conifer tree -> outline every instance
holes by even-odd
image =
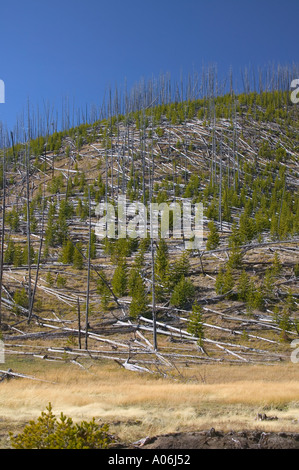
[[[139,315],[147,316],[150,311],[148,305],[148,296],[146,291],[146,287],[142,278],[138,272],[135,279],[135,285],[132,294],[132,300],[129,309],[129,315],[132,319],[136,319]]]
[[[282,265],[279,256],[277,252],[275,252],[275,253],[272,265],[272,272],[274,276],[276,276],[280,274],[282,267]]]
[[[106,275],[102,270],[101,276],[98,280],[97,285],[97,291],[101,298],[101,306],[104,312],[108,311],[108,307],[111,294],[109,289],[107,285],[107,279]]]
[[[49,207],[48,214],[48,220],[47,227],[45,231],[45,242],[47,246],[54,247],[57,241],[57,228],[55,220],[56,208],[55,204],[51,203]]]
[[[259,310],[263,310],[264,306],[264,297],[263,288],[258,287],[252,279],[251,278],[249,285],[249,290],[246,302],[247,314],[251,314],[252,310],[255,309]]]
[[[20,227],[20,219],[19,214],[15,208],[14,208],[6,215],[6,219],[10,227],[13,232],[18,232]]]
[[[216,249],[218,247],[220,239],[218,229],[214,221],[210,221],[208,224],[209,234],[207,238],[206,251],[207,249],[207,251]]]
[[[15,242],[14,244],[13,240],[9,239],[7,246],[7,248],[4,253],[4,262],[7,264],[13,264],[14,260],[15,250]]]
[[[28,263],[28,244],[26,244],[23,251],[22,256],[22,264],[25,265]],[[34,262],[35,254],[34,250],[31,244],[30,246],[30,263],[32,263]]]
[[[231,293],[232,290],[234,286],[234,281],[231,266],[230,268],[229,264],[225,270],[221,267],[216,278],[215,289],[217,294],[220,295],[224,295],[230,298],[232,294]]]
[[[179,282],[175,285],[171,296],[170,303],[175,307],[183,309],[188,308],[193,301],[194,300],[195,290],[193,283],[188,279],[182,276]]]
[[[24,258],[23,251],[20,245],[16,245],[14,249],[13,259],[13,263],[14,267],[18,267],[22,266],[23,262],[24,262]]]
[[[238,290],[238,299],[241,301],[246,302],[248,299],[249,294],[250,290],[250,280],[248,275],[244,269],[241,274],[239,279]]]
[[[46,281],[49,286],[52,287],[54,283],[54,280],[52,275],[50,271],[48,271],[46,277]]]
[[[224,283],[224,270],[221,266],[219,270],[219,271],[216,277],[216,281],[215,286],[216,294],[219,295],[223,295],[224,291],[224,287],[223,289]]]
[[[83,268],[84,263],[83,262],[82,248],[82,244],[80,241],[76,246],[74,250],[73,261],[73,266],[77,269],[82,270]]]
[[[203,344],[204,334],[203,317],[202,319],[203,312],[202,308],[199,304],[195,303],[192,307],[192,311],[189,317],[189,320],[187,330],[188,332],[197,338],[197,343],[201,348]]]
[[[229,298],[233,295],[232,294],[231,292],[234,287],[234,281],[232,273],[232,270],[230,266],[227,266],[227,268],[224,274],[223,285],[223,290],[225,295]]]
[[[239,269],[242,267],[242,263],[243,255],[240,248],[241,244],[241,237],[239,229],[235,221],[232,226],[232,229],[231,234],[229,238],[229,246],[231,249],[229,255],[229,257],[228,266],[235,269]]]
[[[191,265],[190,267],[189,253],[185,250],[181,255],[171,266],[171,270],[170,275],[171,275],[170,282],[170,289],[180,281],[182,277],[183,277],[187,278],[190,273]]]
[[[155,272],[158,280],[164,283],[167,281],[167,278],[169,274],[169,258],[168,249],[166,241],[162,238],[161,238],[157,247],[155,261]]]
[[[272,269],[267,269],[264,276],[263,283],[263,292],[265,299],[270,300],[272,300],[274,297],[274,277]]]
[[[72,244],[71,240],[68,240],[63,243],[61,256],[61,260],[63,264],[72,264],[74,259],[74,253],[75,249],[73,243]]]
[[[127,268],[126,264],[124,260],[120,260],[114,272],[114,274],[112,280],[112,286],[113,290],[117,296],[122,297],[126,294],[127,290],[128,278]]]
[[[96,237],[95,232],[93,229],[91,232],[90,249],[90,255],[91,259],[96,259]]]

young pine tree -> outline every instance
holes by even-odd
[[[203,344],[204,334],[203,317],[202,319],[203,312],[202,307],[196,303],[192,305],[192,311],[190,315],[187,330],[188,332],[197,338],[197,343],[201,348]]]
[[[111,295],[110,291],[107,285],[107,278],[106,274],[102,271],[101,276],[98,280],[97,285],[97,292],[100,296],[101,300],[101,306],[104,312],[107,312],[109,309],[109,303]]]
[[[242,243],[242,240],[241,235],[236,223],[234,222],[232,226],[232,232],[229,238],[229,245],[231,249],[230,251],[228,263],[227,263],[230,267],[235,269],[239,269],[242,267],[242,263],[243,255],[240,248]]]
[[[140,274],[136,272],[135,283],[134,288],[132,294],[132,300],[129,309],[129,314],[130,318],[135,319],[141,315],[145,316],[149,314],[148,300],[148,296],[146,291],[146,287],[142,278]]]
[[[188,308],[193,301],[194,300],[195,290],[194,286],[190,280],[182,276],[179,282],[175,286],[171,295],[170,304],[175,307],[183,309]]]
[[[112,280],[112,287],[114,292],[117,296],[121,297],[125,296],[127,292],[128,280],[128,275],[126,263],[122,260],[120,260],[114,272],[114,274]]]
[[[82,244],[80,241],[74,249],[73,261],[73,265],[76,269],[81,270],[83,269],[84,262],[82,252]]]
[[[220,268],[219,272],[216,278],[215,290],[216,290],[217,295],[224,295],[228,298],[232,297],[232,292],[231,292],[234,287],[234,281],[232,273],[232,271],[229,265],[228,265],[226,271],[222,268]]]
[[[63,264],[73,264],[74,254],[75,249],[73,243],[69,240],[68,240],[63,243],[61,255],[61,260]]]
[[[244,269],[241,274],[239,279],[238,290],[238,300],[243,301],[241,302],[246,302],[248,299],[250,291],[250,279],[248,275]]]
[[[191,268],[189,259],[189,255],[187,251],[186,251],[182,253],[182,255],[172,264],[171,269],[171,281],[170,285],[172,288],[180,281],[182,277],[187,277],[190,273],[190,268]]]
[[[216,249],[218,247],[220,239],[218,229],[214,221],[210,221],[208,224],[209,234],[207,238],[206,250],[208,250],[208,251]]]

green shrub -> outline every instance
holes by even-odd
[[[67,280],[67,279],[59,274],[57,277],[56,283],[58,288],[64,288],[66,286]]]
[[[190,280],[183,276],[180,280],[176,285],[173,290],[170,301],[170,304],[175,307],[183,309],[187,308],[193,303],[195,292],[194,286]]]
[[[62,412],[59,419],[53,414],[50,402],[46,412],[42,412],[40,417],[35,421],[30,421],[20,434],[14,436],[10,432],[10,439],[12,447],[16,449],[102,449],[107,448],[109,444],[113,442],[113,438],[108,434],[109,426],[106,424],[100,426],[95,423],[94,417],[91,422],[83,421],[79,424],[75,424],[71,418],[66,417]]]
[[[203,343],[204,335],[204,330],[202,314],[203,316],[203,310],[201,306],[196,303],[192,306],[192,311],[190,314],[187,330],[188,332],[197,338],[197,342],[200,347],[202,347]]]

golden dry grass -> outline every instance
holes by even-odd
[[[144,376],[120,369],[114,363],[93,365],[86,371],[67,365],[56,367],[43,364],[37,368],[35,364],[26,373],[33,373],[37,377],[49,380],[55,383],[37,382],[23,379],[13,380],[0,384],[0,415],[2,419],[2,425],[14,429],[34,418],[51,402],[57,416],[62,411],[75,420],[79,420],[95,418],[110,423],[110,430],[129,443],[145,436],[179,431],[208,429],[212,426],[220,430],[237,429],[260,429],[299,432],[299,370],[297,364],[283,364],[272,366],[239,366],[219,365],[207,366],[191,370],[182,382]],[[257,412],[264,412],[268,415],[279,417],[276,421],[256,421]],[[205,377],[206,383],[195,379]]]

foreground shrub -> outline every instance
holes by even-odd
[[[102,449],[107,448],[109,444],[113,442],[113,438],[108,434],[109,426],[106,424],[100,426],[96,424],[94,419],[90,422],[83,421],[79,424],[74,424],[72,419],[61,413],[60,417],[58,420],[53,413],[51,404],[50,402],[46,412],[42,412],[40,417],[35,421],[31,420],[21,433],[14,437],[10,432],[10,438],[12,447],[18,449]]]

